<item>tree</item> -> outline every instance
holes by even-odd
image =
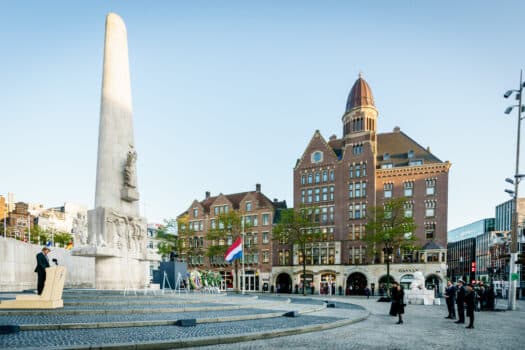
[[[43,229],[38,225],[35,225],[31,227],[31,243],[38,244],[46,244],[50,236],[49,232]]]
[[[72,235],[66,232],[58,232],[54,234],[54,242],[52,243],[59,243],[61,247],[65,247],[68,243],[72,241]]]
[[[205,255],[210,259],[221,259],[225,254],[230,245],[228,242],[230,237],[233,243],[244,232],[252,226],[245,222],[243,226],[243,218],[240,212],[233,211],[229,211],[221,214],[216,218],[215,227],[211,227],[207,234],[206,238],[209,244]],[[234,262],[235,280],[234,289],[238,291],[239,289],[238,258]],[[246,253],[245,247],[243,247],[243,255],[247,254]]]
[[[367,219],[365,240],[373,249],[367,251],[375,257],[377,254],[376,247],[383,246],[383,250],[387,266],[387,292],[390,293],[390,261],[394,250],[407,250],[412,251],[416,249],[414,232],[416,228],[413,217],[405,214],[406,198],[396,198],[388,201],[382,205],[371,207],[367,214]]]
[[[305,287],[306,283],[306,250],[307,244],[313,242],[321,240],[323,236],[320,231],[318,216],[316,208],[297,208],[299,209],[290,208],[281,211],[279,222],[273,227],[273,239],[284,244],[297,245],[302,255],[302,264],[303,272],[302,277],[303,295],[306,295],[306,291]]]
[[[178,236],[174,232],[177,226],[177,221],[174,219],[164,219],[164,225],[158,226],[156,233],[156,238],[160,241],[158,244],[158,253],[163,259],[167,259],[172,252],[176,252],[180,254],[178,247],[179,241]]]

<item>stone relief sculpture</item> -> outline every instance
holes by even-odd
[[[127,156],[126,164],[124,168],[124,186],[135,188],[137,187],[136,178],[136,170],[135,165],[137,158],[137,154],[132,144],[130,147]]]

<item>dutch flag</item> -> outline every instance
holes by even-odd
[[[242,241],[240,236],[232,245],[233,246],[229,247],[225,255],[225,259],[227,262],[231,262],[236,259],[242,257],[243,252]]]

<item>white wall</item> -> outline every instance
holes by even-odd
[[[36,254],[41,251],[42,246],[26,243],[13,239],[0,237],[0,291],[20,291],[26,289],[36,288],[37,275],[34,271],[36,264]],[[71,252],[62,248],[51,247],[51,251],[48,255],[50,263],[53,264],[52,259],[57,258],[59,265],[66,266],[67,270],[65,288],[94,288],[95,284],[95,263],[94,258],[90,257],[71,256]]]

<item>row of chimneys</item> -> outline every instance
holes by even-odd
[[[257,183],[255,186],[255,188],[256,192],[260,193],[261,191],[261,184]],[[211,196],[211,195],[210,191],[206,191],[205,194],[205,199],[209,199]]]

